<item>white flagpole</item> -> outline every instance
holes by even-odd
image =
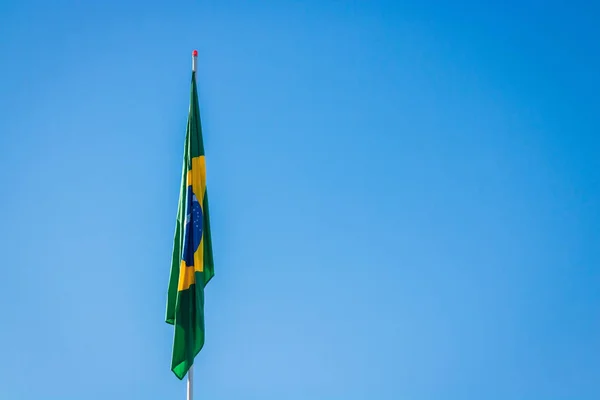
[[[197,50],[193,50],[192,55],[192,70],[195,74],[197,70],[197,60],[198,52]]]
[[[191,366],[187,374],[187,400],[193,400],[193,366]]]
[[[193,364],[189,369],[187,373],[187,400],[193,400]],[[196,73],[197,69],[197,60],[198,52],[197,50],[193,50],[192,55],[192,70],[194,74]]]

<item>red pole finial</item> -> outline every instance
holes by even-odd
[[[196,57],[198,56],[198,52],[197,50],[193,50],[192,55],[194,56],[192,57]]]

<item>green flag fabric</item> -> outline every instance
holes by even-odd
[[[214,267],[209,219],[208,198],[206,187],[206,168],[195,73],[192,73],[190,106],[187,125],[181,186],[180,191],[167,300],[166,322],[174,326],[174,336],[171,369],[179,379],[183,379],[192,365],[195,357],[203,347],[205,340],[204,311],[204,288],[214,275]]]

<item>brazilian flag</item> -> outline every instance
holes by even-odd
[[[199,111],[195,73],[192,73],[191,88],[191,95],[184,151],[182,179],[180,192],[167,301],[166,322],[174,326],[174,338],[171,369],[179,379],[183,379],[205,342],[204,309],[204,288],[214,275],[214,268],[209,219],[208,199],[206,187],[205,157]]]

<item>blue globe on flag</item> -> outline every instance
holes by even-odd
[[[202,208],[195,194],[192,190],[192,186],[188,186],[185,226],[184,231],[185,232],[183,252],[183,259],[188,267],[194,265],[194,254],[198,248],[202,239],[203,219]]]

